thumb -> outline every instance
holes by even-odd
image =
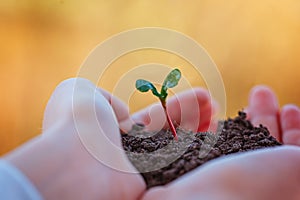
[[[43,130],[48,129],[63,121],[67,121],[69,125],[73,126],[86,150],[95,158],[104,164],[112,168],[122,171],[130,171],[135,172],[135,170],[127,160],[125,153],[121,147],[121,141],[118,123],[116,116],[111,106],[107,100],[97,88],[94,84],[87,80],[82,78],[72,78],[74,79],[69,79],[63,82],[56,88],[47,105],[43,123]]]

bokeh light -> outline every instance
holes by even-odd
[[[271,86],[278,95],[280,104],[293,103],[300,105],[299,75],[300,71],[300,0],[264,0],[260,1],[240,0],[223,1],[215,0],[185,1],[149,1],[145,0],[133,1],[93,1],[89,2],[79,1],[58,0],[48,1],[28,0],[26,1],[0,1],[0,8],[0,62],[1,70],[0,77],[2,94],[0,100],[1,115],[0,120],[0,154],[5,153],[31,138],[41,133],[41,127],[44,109],[51,94],[58,83],[65,79],[76,76],[79,67],[92,49],[98,44],[109,37],[122,31],[134,28],[152,26],[172,29],[183,33],[193,38],[205,48],[218,66],[224,80],[227,97],[227,106],[228,116],[233,116],[240,109],[246,107],[249,90],[256,84],[265,84]],[[111,91],[118,78],[129,69],[140,64],[153,62],[181,68],[193,86],[205,86],[203,81],[186,61],[170,53],[154,50],[146,50],[131,53],[118,59],[107,72],[107,76],[100,80],[99,85],[107,90]],[[143,107],[155,100],[151,98],[141,100],[139,95],[135,94],[137,101],[130,101],[130,108],[131,112]]]

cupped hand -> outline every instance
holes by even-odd
[[[246,110],[248,114],[248,118],[256,125],[263,124],[269,129],[272,135],[285,144],[292,144],[298,146],[284,146],[271,149],[266,149],[244,153],[214,160],[174,181],[168,185],[151,189],[144,195],[144,200],[148,200],[160,198],[161,199],[259,199],[300,199],[300,175],[299,171],[300,161],[300,124],[300,111],[298,107],[290,104],[285,106],[280,110],[276,96],[269,87],[261,86],[256,86],[251,91],[249,97],[249,106]]]
[[[121,103],[110,105],[106,95],[101,93],[91,82],[81,78],[76,78],[67,80],[60,84],[53,93],[49,101],[45,112],[43,124],[43,134],[27,144],[6,156],[5,158],[21,170],[33,183],[45,199],[138,199],[143,193],[146,187],[141,175],[135,170],[127,158],[121,146],[120,134],[117,121],[122,119],[126,109]],[[113,165],[115,169],[111,167]]]
[[[49,101],[45,111],[43,125],[43,134],[5,157],[10,162],[23,171],[36,186],[44,198],[51,199],[139,199],[145,190],[145,184],[141,176],[128,160],[122,148],[119,128],[126,132],[135,123],[143,123],[154,129],[167,127],[164,119],[157,121],[157,117],[164,116],[163,111],[155,104],[130,116],[126,105],[120,100],[101,88],[96,88],[90,81],[80,78],[75,78],[64,81],[56,88]],[[185,128],[194,129],[207,129],[211,118],[212,108],[207,91],[198,88],[181,93],[177,96],[170,98],[167,104],[171,117]],[[196,124],[191,123],[195,118],[199,119]],[[151,120],[153,113],[155,118]],[[162,127],[160,122],[164,123]]]

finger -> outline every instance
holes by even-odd
[[[300,146],[300,108],[295,105],[287,105],[282,108],[280,116],[280,119],[282,131],[282,139],[284,144],[291,144]]]
[[[119,128],[115,113],[107,100],[92,82],[82,78],[72,78],[61,83],[55,90],[48,103],[43,124],[45,129],[53,129],[62,127],[64,131],[44,131],[43,137],[48,137],[66,139],[66,134],[79,140],[80,138],[80,149],[85,150],[95,159],[99,161],[112,169],[117,169],[126,172],[132,172],[136,173],[136,170],[128,160],[122,147]],[[63,134],[61,137],[53,134]],[[71,146],[74,145],[71,141]]]
[[[194,131],[202,130],[207,129],[210,123],[212,114],[213,112],[212,105],[209,94],[206,89],[199,88],[195,88],[190,90],[185,91],[171,97],[167,102],[167,108],[170,115],[173,121],[180,125],[182,128]],[[147,129],[153,130],[168,127],[164,114],[164,111],[159,103],[156,103],[132,115],[133,120],[138,123],[142,123],[146,125]]]
[[[201,132],[209,131],[212,132],[217,132],[219,127],[219,123],[220,121],[217,117],[216,119],[216,114],[219,113],[219,106],[218,101],[217,103],[214,99],[210,100],[212,101],[211,107],[211,111],[210,116],[211,114],[210,120],[207,121],[207,125],[205,126],[206,125],[199,126],[200,128],[196,131]]]
[[[167,189],[166,187],[162,186],[158,186],[154,187],[147,191],[146,192],[143,197],[142,200],[151,200],[162,199],[166,199]]]
[[[201,131],[206,131],[210,126],[213,113],[213,105],[218,105],[212,102],[208,91],[202,88],[195,88],[190,90],[180,93],[175,97],[170,99],[169,105],[170,115],[176,120],[177,120],[182,128],[196,132]]]
[[[43,124],[43,128],[44,130],[49,128],[59,121],[63,121],[67,118],[71,118],[73,114],[73,107],[74,93],[76,82],[79,89],[80,88],[79,90],[77,89],[76,91],[82,91],[83,94],[84,92],[83,87],[90,89],[91,87],[95,87],[91,82],[85,79],[79,78],[71,78],[66,80],[65,80],[58,85],[55,89],[50,98],[47,104],[44,114]],[[84,99],[87,95],[82,95],[81,97],[83,101]],[[78,97],[80,97],[79,94]]]
[[[257,126],[257,125],[261,124],[267,127],[271,134],[275,137],[280,140],[279,113],[279,107],[277,99],[275,95],[271,89],[265,86],[256,86],[251,90],[249,98],[249,107],[247,108],[248,114],[249,112],[249,117],[252,123]]]
[[[50,98],[48,102],[44,113],[43,122],[43,130],[49,129],[51,127],[58,121],[67,118],[71,117],[73,91],[75,80],[76,79],[72,78],[63,81],[56,87]],[[57,119],[58,115],[60,119]]]
[[[115,144],[120,145],[119,134],[113,134],[115,133],[119,133],[119,129],[115,114],[107,100],[97,89],[93,83],[83,78],[73,78],[64,81],[57,86],[47,105],[43,122],[43,129],[49,129],[56,126],[59,123],[71,124],[76,130],[84,135],[100,132],[108,138]]]
[[[125,103],[118,98],[112,95],[112,94],[105,90],[101,88],[98,88],[99,90],[107,100],[109,102],[113,109],[119,123],[119,127],[123,132],[127,132],[130,130],[131,130],[133,124],[134,124],[133,120],[131,120],[128,107]]]
[[[52,122],[56,121],[56,118],[50,120],[50,116],[64,116],[67,109],[71,110],[72,101],[74,89],[76,83],[79,79],[73,78],[64,81],[57,86],[50,99],[48,104],[52,106],[46,106],[52,109],[46,109],[45,114],[44,120],[43,127],[45,129],[51,125],[47,125],[52,123]],[[130,130],[133,124],[132,120],[124,120],[129,118],[129,112],[128,108],[125,103],[116,97],[112,95],[108,92],[101,88],[96,88],[91,82],[87,80],[81,79],[81,82],[84,81],[86,86],[88,86],[95,90],[95,92],[100,92],[105,97],[112,107],[115,114],[117,118],[118,122],[120,122],[120,129],[126,132]]]

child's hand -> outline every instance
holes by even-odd
[[[290,104],[284,106],[280,109],[277,98],[276,97],[272,90],[265,86],[256,86],[251,90],[249,98],[249,107],[247,108],[247,112],[249,115],[249,119],[256,125],[262,124],[266,126],[270,131],[272,135],[285,144],[289,144],[300,145],[300,110],[298,106]]]

